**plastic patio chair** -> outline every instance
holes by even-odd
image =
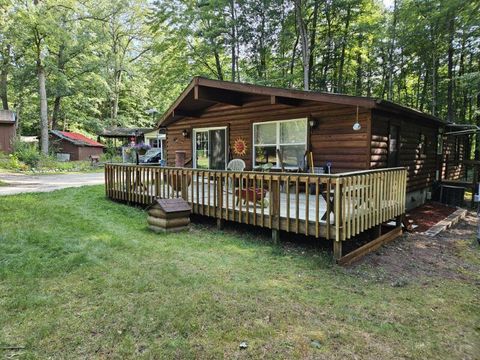
[[[245,162],[241,159],[232,159],[227,165],[227,170],[230,171],[240,172],[244,171],[244,170],[246,166]],[[229,178],[228,181],[228,187],[231,191],[233,188],[233,186],[232,179]]]

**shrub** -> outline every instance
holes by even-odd
[[[13,142],[13,155],[17,157],[20,161],[26,164],[31,167],[36,167],[41,159],[42,156],[37,148],[35,144],[25,143],[18,139]]]

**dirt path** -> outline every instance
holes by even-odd
[[[476,216],[475,212],[469,212],[465,220],[454,227],[433,237],[426,236],[418,233],[406,233],[399,239],[385,246],[381,247],[378,251],[368,255],[361,261],[349,270],[362,276],[374,277],[380,280],[391,281],[393,286],[401,286],[420,278],[428,282],[428,278],[456,279],[471,282],[480,285],[480,247],[476,240]],[[368,268],[372,269],[375,271],[368,271]]]
[[[80,173],[72,174],[40,175],[32,175],[5,173],[0,173],[0,181],[7,184],[0,186],[0,196],[34,192],[47,192],[70,187],[78,187],[86,185],[96,185],[104,183],[104,173]]]

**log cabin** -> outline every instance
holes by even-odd
[[[278,88],[195,77],[161,118],[158,125],[166,128],[167,165],[174,166],[176,156],[183,151],[184,166],[196,168],[225,169],[229,161],[235,158],[242,159],[246,165],[246,170],[259,169],[266,163],[272,164],[272,170],[281,169],[288,171],[307,171],[305,154],[312,153],[314,169],[325,169],[332,173],[396,167],[406,167],[408,171],[406,206],[410,208],[420,205],[427,199],[434,181],[457,178],[463,175],[462,161],[467,153],[466,137],[444,136],[448,124],[436,117],[389,101],[365,97]]]

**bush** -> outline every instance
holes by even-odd
[[[35,144],[26,143],[21,141],[18,139],[13,142],[13,154],[16,158],[30,167],[36,167],[40,161],[42,157]]]
[[[19,160],[17,156],[13,154],[8,155],[4,153],[0,153],[0,169],[3,169],[17,171],[25,171],[29,168],[26,164]]]

